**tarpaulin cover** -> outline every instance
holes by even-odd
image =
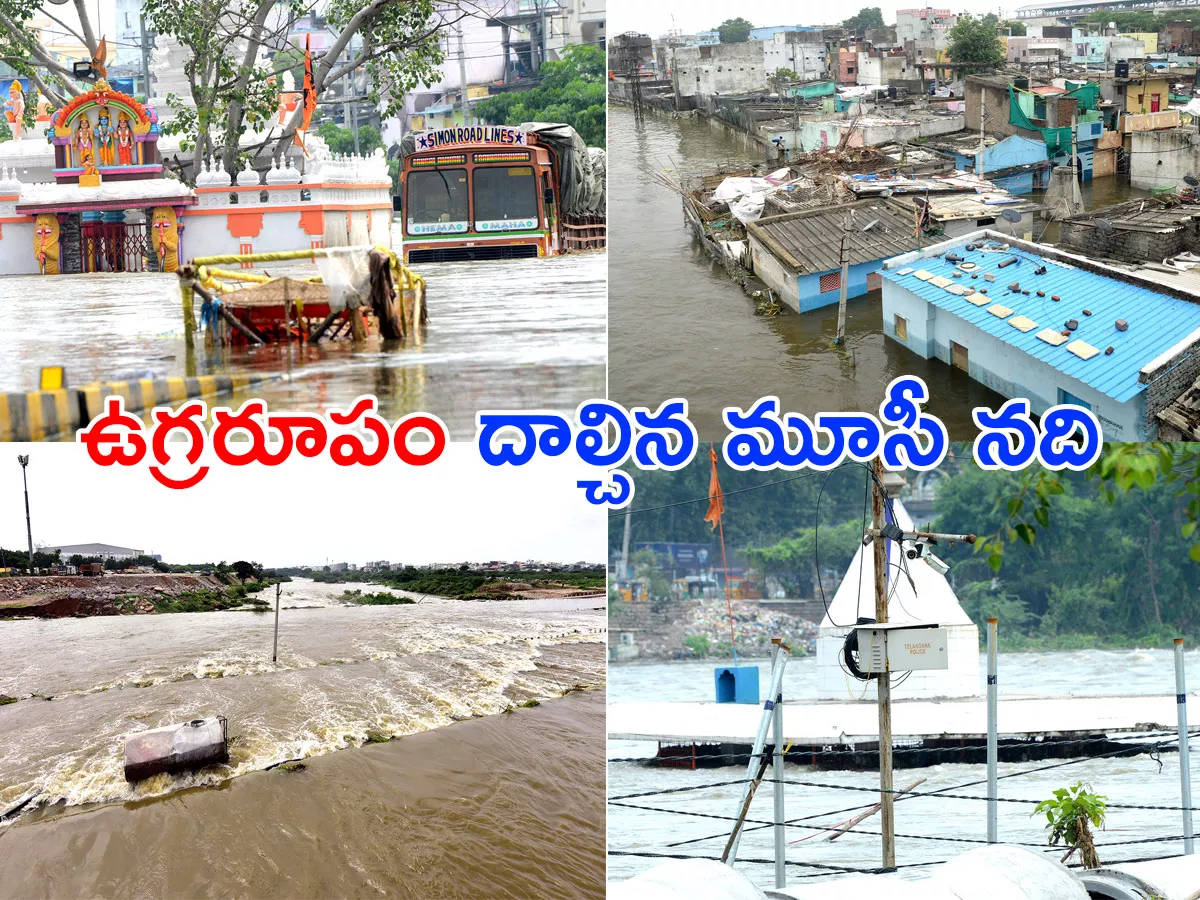
[[[603,216],[606,208],[605,173],[603,166],[597,171],[593,164],[593,157],[583,140],[573,128],[567,124],[527,122],[519,126],[522,130],[535,134],[555,151],[558,157],[560,169],[559,178],[563,212],[569,216]]]
[[[365,304],[370,290],[370,275],[369,248],[361,247],[329,248],[327,256],[314,258],[314,262],[328,291],[330,312],[339,312],[348,307],[356,309]]]
[[[1047,128],[1036,125],[1026,114],[1019,104],[1016,89],[1009,84],[1010,104],[1010,124],[1040,133],[1047,146],[1048,156],[1053,157],[1070,151],[1072,141],[1072,131],[1070,127]],[[1095,110],[1098,106],[1100,94],[1098,84],[1089,82],[1076,89],[1054,97],[1068,97],[1076,99],[1080,111]]]

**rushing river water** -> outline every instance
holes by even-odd
[[[533,896],[578,897],[600,896],[603,880],[603,707],[605,616],[593,599],[473,603],[427,598],[415,605],[347,607],[330,601],[350,586],[299,583],[283,597],[278,666],[270,663],[273,615],[238,612],[19,621],[0,623],[0,693],[21,699],[0,708],[0,812],[36,793],[31,809],[0,829],[0,896],[187,895],[315,896],[384,893],[402,896]],[[122,777],[122,739],[133,732],[207,715],[227,715],[232,740],[230,764],[187,775],[160,775],[131,786]],[[304,772],[263,771],[273,763],[297,757],[310,761]],[[363,747],[370,731],[401,738],[393,743]],[[539,707],[496,716],[528,699],[546,701]]]
[[[741,768],[684,770],[658,768],[635,762],[609,761],[609,797],[733,781],[728,786],[632,799],[628,803],[701,815],[674,814],[609,805],[609,851],[676,853],[719,857],[730,822],[701,816],[733,816],[740,794]],[[1171,651],[1138,650],[1001,654],[998,664],[1002,696],[1033,695],[1060,697],[1066,705],[1072,695],[1159,695],[1175,693]],[[1000,764],[1000,797],[1040,802],[1056,789],[1082,778],[1112,803],[1180,807],[1178,754],[1164,751],[1159,759],[1146,755],[1080,761],[1039,772],[1032,771],[1062,760]],[[986,837],[986,804],[981,801],[912,797],[896,803],[897,858],[902,877],[920,878],[929,868],[917,865],[958,856]],[[705,701],[711,699],[713,662],[613,665],[609,675],[609,696],[612,704],[641,700]],[[1121,844],[1182,835],[1180,812],[1110,808],[1107,829],[1096,836],[1100,856],[1105,862],[1182,853],[1182,840]],[[789,828],[788,861],[867,869],[880,865],[879,820],[874,817],[832,843],[812,828]],[[853,811],[826,813],[875,802],[877,795],[826,788],[787,787],[787,818],[811,817],[805,826],[833,826],[851,817]],[[897,770],[894,781],[899,789],[922,777],[928,779],[917,790],[984,796],[985,766],[945,764],[926,768]],[[1029,817],[1034,803],[999,803],[1000,840],[1045,849],[1044,819]],[[827,771],[788,762],[785,778],[831,785],[878,787],[878,773],[867,771]],[[783,685],[785,699],[815,699],[816,663],[812,657],[790,662]],[[773,830],[764,828],[746,831],[739,852],[742,858],[773,860]],[[656,864],[653,858],[613,855],[609,859],[609,879],[619,881]],[[611,761],[652,757],[655,744],[613,740],[607,749]],[[772,786],[764,785],[753,800],[749,820],[772,822]],[[775,884],[772,864],[748,863],[740,867],[764,888]],[[1200,677],[1200,651],[1185,654],[1193,683]],[[789,878],[819,876],[819,870],[789,865]],[[1193,738],[1192,781],[1200,780],[1197,741]],[[770,663],[760,660],[760,675],[765,685]]]
[[[649,117],[639,126],[625,107],[610,110],[609,192],[612,259],[609,332],[610,398],[625,405],[656,405],[671,397],[688,397],[690,417],[704,439],[719,439],[725,432],[720,410],[731,404],[745,408],[761,396],[779,395],[784,409],[812,415],[820,411],[877,410],[887,383],[900,374],[918,375],[928,383],[933,398],[928,410],[946,423],[952,440],[974,439],[971,409],[980,404],[996,408],[1004,399],[941,361],[923,359],[883,335],[879,291],[848,301],[845,351],[833,349],[837,320],[837,304],[800,315],[787,310],[775,317],[757,316],[754,303],[696,243],[684,223],[680,198],[652,178],[657,171],[690,174],[723,166],[761,162],[761,154],[703,119]],[[1085,191],[1085,200],[1102,206],[1130,196],[1127,183],[1107,177]]]
[[[414,265],[427,280],[429,324],[422,339],[398,346],[372,338],[359,347],[347,340],[301,345],[205,349],[202,334],[190,358],[184,341],[178,282],[172,274],[0,277],[0,305],[5,309],[5,341],[0,353],[0,390],[36,390],[41,366],[64,365],[71,386],[99,380],[192,375],[254,373],[282,378],[252,392],[274,408],[319,411],[347,404],[363,393],[378,395],[382,414],[390,420],[415,410],[434,412],[446,422],[454,439],[473,438],[477,409],[574,409],[582,400],[605,395],[606,254],[585,253],[545,259]],[[302,269],[270,268],[272,274]]]

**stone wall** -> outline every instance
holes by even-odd
[[[1186,251],[1195,251],[1200,245],[1200,239],[1193,224],[1167,233],[1119,232],[1105,235],[1096,227],[1080,222],[1065,221],[1061,224],[1060,245],[1063,249],[1093,258],[1108,258],[1137,264],[1147,261],[1160,261],[1167,257]]]
[[[1147,439],[1163,439],[1158,433],[1157,414],[1190,388],[1200,375],[1200,334],[1193,334],[1183,341],[1168,358],[1159,363],[1152,369],[1143,370],[1140,379],[1148,385],[1144,394],[1144,410]]]

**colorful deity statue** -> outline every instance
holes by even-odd
[[[18,80],[14,79],[9,88],[9,99],[6,105],[5,116],[10,126],[14,139],[20,139],[22,135],[23,124],[25,109],[25,104],[23,88]]]
[[[99,107],[97,124],[94,130],[94,140],[96,144],[99,166],[112,166],[114,162],[114,131],[111,125],[109,110],[107,106]]]
[[[152,211],[150,228],[161,272],[173,272],[179,268],[178,247],[178,223],[175,210],[171,207],[155,207]]]
[[[81,162],[83,171],[80,173],[78,184],[83,187],[98,187],[101,183],[101,176],[96,166],[93,152],[89,150],[82,154]]]
[[[117,164],[122,166],[134,164],[133,154],[135,142],[134,132],[131,127],[128,113],[120,112],[115,133],[115,139],[117,159]]]
[[[34,228],[34,250],[41,274],[59,274],[59,262],[60,254],[59,241],[60,231],[57,216],[53,214],[38,214],[35,219]]]
[[[78,122],[73,140],[73,145],[80,164],[84,163],[85,157],[92,157],[94,149],[94,139],[91,122],[86,115],[81,115]]]

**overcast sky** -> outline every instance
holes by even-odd
[[[375,468],[342,468],[323,460],[293,460],[271,469],[257,465],[215,469],[196,487],[178,492],[158,485],[145,468],[96,467],[77,444],[7,444],[0,453],[0,546],[13,551],[27,546],[19,453],[31,456],[28,469],[34,542],[54,545],[99,542],[159,553],[170,563],[249,559],[271,566],[383,560],[408,563],[526,559],[606,561],[606,511],[587,504],[575,481],[596,476],[595,470],[566,458],[544,459],[520,468],[492,468],[481,461],[472,443],[450,443],[441,459],[425,469],[413,469],[393,459]]]
[[[805,0],[798,2],[782,2],[778,0],[744,0],[735,4],[711,0],[608,0],[607,32],[610,36],[630,31],[642,32],[657,37],[675,27],[685,33],[710,30],[728,18],[744,17],[758,26],[783,25],[836,25],[865,6],[880,6],[887,25],[895,24],[895,10],[916,8],[926,5],[909,1],[872,0],[844,3],[821,3]],[[936,8],[981,15],[990,12],[1000,12],[1002,7],[997,3],[984,0],[957,0],[932,5]],[[1016,3],[1002,8],[1006,11],[1011,11],[1024,4]]]

